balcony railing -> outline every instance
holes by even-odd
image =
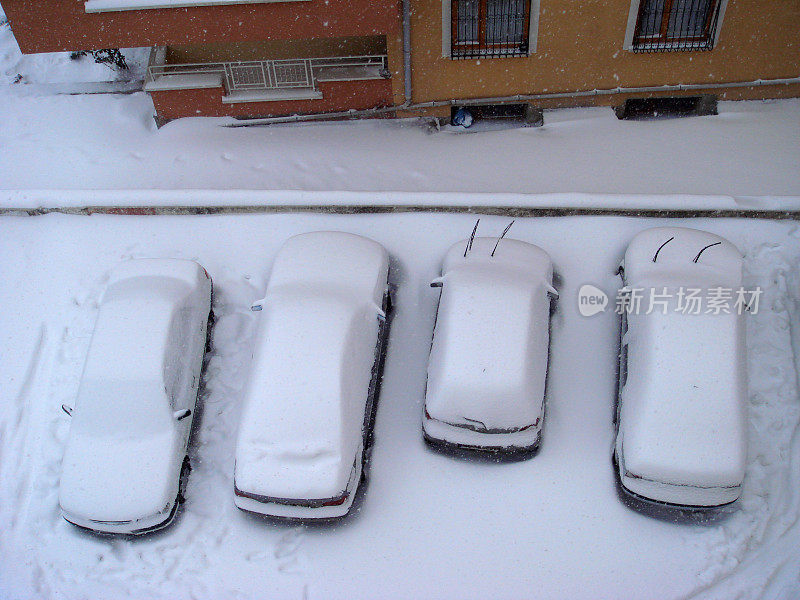
[[[151,64],[147,71],[147,82],[154,82],[159,78],[178,75],[221,75],[229,93],[234,91],[306,88],[316,89],[318,81],[342,81],[360,79],[371,79],[388,76],[386,55],[289,59],[186,64]]]

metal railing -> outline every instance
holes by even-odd
[[[179,75],[220,74],[223,78],[228,92],[250,90],[305,88],[316,89],[317,80],[320,70],[325,68],[370,67],[387,68],[387,55],[370,55],[365,56],[263,60],[257,61],[237,61],[210,63],[193,63],[149,65],[147,71],[147,81],[153,81],[162,76]],[[330,76],[326,76],[326,80],[336,80],[336,74]],[[349,79],[345,76],[341,79]]]

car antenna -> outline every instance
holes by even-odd
[[[467,254],[472,248],[473,243],[476,233],[480,221],[480,217],[476,222],[467,243],[464,253],[464,257],[466,258]]]
[[[720,243],[722,242],[717,242],[708,245],[701,249],[700,251],[694,259],[692,262],[697,263],[702,253],[707,249],[714,246],[722,244]]]
[[[657,260],[657,258],[659,253],[663,247],[674,239],[674,236],[673,236],[663,243],[657,250],[653,258],[653,259],[654,264]]]
[[[505,228],[502,233],[500,237],[499,237],[491,254],[491,258],[492,257],[494,256],[500,241],[501,240],[502,240],[510,229],[513,224],[514,224],[515,220],[512,220]]]

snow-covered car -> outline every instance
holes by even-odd
[[[312,232],[289,238],[275,259],[264,299],[253,306],[259,312],[252,366],[245,394],[235,454],[234,499],[240,509],[273,517],[295,519],[321,519],[343,517],[349,512],[361,480],[372,427],[375,397],[380,378],[387,327],[389,259],[382,245],[361,236],[338,232]]]
[[[60,488],[60,505],[63,517],[71,523],[98,532],[132,534],[145,533],[168,525],[175,515],[189,467],[187,453],[207,339],[207,330],[211,306],[212,282],[203,267],[193,261],[173,259],[139,259],[127,261],[112,271],[99,309],[74,407],[62,407],[72,418],[63,461]]]
[[[423,433],[426,440],[435,444],[488,451],[531,451],[539,445],[544,415],[545,383],[548,365],[550,305],[557,293],[552,285],[553,267],[549,255],[537,246],[513,239],[476,238],[455,243],[447,252],[443,262],[442,275],[431,284],[435,287],[442,286],[428,366],[428,375],[423,415]]]
[[[742,284],[742,257],[735,245],[714,234],[686,228],[662,227],[642,231],[629,243],[620,270],[623,279],[619,390],[616,413],[616,437],[614,457],[623,490],[649,501],[685,507],[712,507],[731,503],[739,497],[746,466],[746,368],[745,327],[741,309],[730,301]],[[689,298],[701,299],[690,304]]]

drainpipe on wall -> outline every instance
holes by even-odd
[[[402,4],[403,18],[402,22],[403,36],[403,56],[404,78],[404,96],[405,100],[404,105],[408,105],[412,103],[411,60],[411,53],[410,14],[411,10],[410,5],[410,0],[403,0]]]
[[[778,85],[793,85],[800,84],[800,76],[787,78],[719,83],[687,84],[680,84],[657,86],[623,87],[566,92],[531,94],[522,94],[509,96],[462,99],[436,100],[385,107],[324,113],[298,114],[288,116],[246,119],[224,124],[227,127],[239,127],[342,118],[354,118],[364,116],[374,116],[405,109],[413,110],[417,109],[459,105],[464,106],[499,103],[524,102],[546,99],[558,99],[616,95],[620,94],[680,91],[704,90],[726,88],[756,87]]]

